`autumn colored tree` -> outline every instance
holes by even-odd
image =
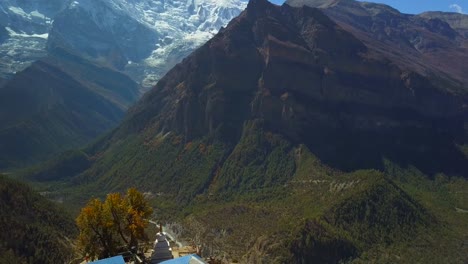
[[[152,214],[153,211],[143,194],[138,191],[134,188],[129,188],[125,196],[118,193],[114,193],[108,194],[106,199],[103,203],[98,199],[92,199],[88,203],[82,210],[76,221],[80,231],[78,242],[79,247],[85,255],[89,255],[92,258],[99,258],[113,256],[123,249],[129,250],[133,247],[138,248],[138,242],[149,240],[144,231],[148,224],[148,220]]]

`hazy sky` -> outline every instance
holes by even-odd
[[[426,11],[443,11],[448,12],[448,11],[468,14],[468,0],[369,0],[366,2],[371,2],[384,3],[393,7],[399,10],[403,13],[412,13],[410,14],[420,13]],[[269,0],[272,2],[278,4],[282,4],[285,0]]]

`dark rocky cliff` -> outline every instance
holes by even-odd
[[[468,16],[463,14],[436,12],[429,12],[418,15],[403,14],[389,6],[373,3],[350,0],[287,0],[287,4],[298,7],[305,6],[319,8],[334,21],[365,43],[369,48],[386,57],[401,68],[416,72],[430,79],[446,89],[452,89],[452,92],[467,93],[468,89],[467,85],[468,81],[467,76],[468,66],[463,62],[468,60],[467,39],[466,35]],[[450,82],[449,86],[444,82]]]
[[[466,175],[467,167],[466,157],[457,147],[466,143],[466,133],[463,123],[467,121],[466,90],[458,91],[458,81],[450,82],[444,78],[436,80],[432,76],[438,73],[429,67],[424,69],[427,76],[423,75],[410,64],[404,65],[405,54],[388,56],[387,52],[381,52],[373,45],[356,37],[353,31],[349,32],[338,25],[317,9],[306,6],[296,8],[286,5],[276,6],[260,0],[250,1],[246,11],[233,21],[215,37],[170,71],[132,110],[118,133],[123,134],[139,131],[149,127],[155,128],[155,133],[172,131],[184,135],[185,142],[208,135],[214,135],[234,143],[241,137],[244,123],[249,120],[262,119],[265,129],[284,135],[292,142],[305,144],[324,161],[340,169],[380,168],[384,159],[394,160],[406,165],[411,164],[430,173],[441,171]],[[448,35],[457,33],[447,25],[441,22]],[[456,49],[449,46],[446,50]]]

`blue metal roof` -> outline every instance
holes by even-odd
[[[202,264],[206,263],[199,257],[195,254],[191,254],[193,255],[189,255],[182,257],[176,258],[174,259],[161,262],[160,264],[198,264]]]
[[[88,264],[125,264],[125,262],[122,256],[116,256],[114,257],[108,258],[99,260],[97,261],[91,262]]]

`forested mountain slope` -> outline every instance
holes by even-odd
[[[466,217],[455,208],[465,210],[468,169],[468,117],[466,83],[455,68],[446,71],[429,61],[436,56],[430,50],[399,46],[405,41],[391,33],[386,37],[370,32],[363,37],[361,33],[337,23],[327,11],[305,6],[274,5],[265,0],[252,0],[245,11],[214,37],[167,73],[129,112],[119,127],[82,151],[82,156],[93,157],[88,164],[67,171],[66,166],[73,158],[62,161],[55,161],[24,176],[32,180],[61,180],[68,184],[66,202],[76,204],[97,193],[119,190],[135,185],[152,194],[161,214],[182,221],[192,236],[206,238],[212,254],[247,263],[265,262],[282,263],[396,262],[439,262],[450,258],[457,262],[465,261]],[[391,9],[392,14],[407,18],[400,26],[422,36],[430,36],[440,52],[458,54],[463,36],[445,22],[408,18]],[[391,24],[393,17],[382,16],[390,7],[373,4],[367,18]],[[453,56],[454,64],[464,56]],[[344,8],[342,16],[353,15]],[[438,22],[443,30],[430,26]],[[342,1],[354,5],[354,1]]]

